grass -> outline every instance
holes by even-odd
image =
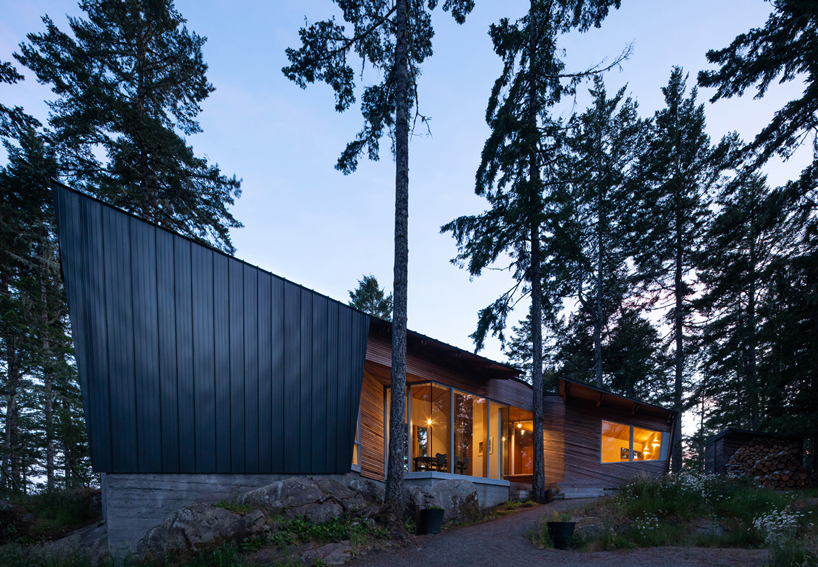
[[[818,567],[818,506],[815,501],[815,489],[797,492],[781,492],[757,487],[750,481],[684,474],[676,476],[637,478],[622,485],[618,494],[596,502],[579,511],[579,525],[599,524],[598,534],[592,537],[579,534],[574,537],[573,548],[583,551],[610,550],[636,547],[675,546],[709,546],[754,548],[765,547],[770,550],[770,566]],[[531,541],[539,547],[547,546],[547,532],[544,522],[530,533]],[[723,530],[708,530],[715,525]]]
[[[254,507],[248,504],[241,504],[234,500],[226,501],[228,500],[220,500],[213,505],[215,506],[237,514],[245,515],[253,511]]]

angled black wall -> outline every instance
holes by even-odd
[[[97,472],[145,473],[344,473],[350,470],[369,324],[368,316],[338,302],[59,185],[53,185],[58,222],[61,260],[67,294],[93,465]]]

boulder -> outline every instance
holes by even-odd
[[[329,479],[315,479],[307,477],[292,477],[246,493],[239,498],[239,502],[261,509],[271,516],[282,515],[287,519],[304,518],[316,523],[322,523],[365,509],[367,505],[365,499],[355,491],[335,480]]]
[[[477,491],[474,485],[470,481],[458,479],[450,479],[435,484],[427,489],[444,509],[444,522],[453,521],[463,521],[480,519],[481,515]]]
[[[378,483],[369,479],[361,478],[355,478],[350,481],[349,485],[350,489],[358,493],[368,502],[376,505],[380,505],[383,503],[385,496],[385,489]]]
[[[242,516],[242,515],[208,504],[202,504],[183,508],[167,517],[165,521],[152,529],[136,544],[136,556],[138,560],[161,563],[167,558],[182,558],[191,556],[202,550],[218,546],[228,542],[240,542],[250,535],[259,534],[265,527],[265,516],[259,509]]]
[[[416,520],[420,510],[435,506],[443,507],[439,501],[430,491],[430,487],[409,486],[405,486],[402,497],[405,518],[411,518]]]
[[[696,525],[696,534],[705,537],[721,537],[724,533],[724,528],[720,525],[710,520],[703,520]]]
[[[239,498],[240,504],[248,504],[259,508],[271,515],[278,515],[290,508],[297,508],[315,503],[321,499],[323,494],[315,480],[302,477],[292,477],[249,492]]]
[[[107,527],[103,522],[79,529],[60,539],[43,545],[40,554],[44,560],[58,563],[61,559],[74,557],[78,554],[88,558],[92,564],[97,564],[106,558],[109,553],[107,535]]]
[[[352,549],[349,541],[337,543],[332,543],[313,549],[304,552],[301,556],[301,561],[306,565],[322,564],[323,565],[341,565],[349,561],[352,557]]]

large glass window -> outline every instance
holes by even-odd
[[[607,463],[656,460],[660,459],[662,439],[662,433],[660,432],[603,420],[602,425],[601,450],[601,463]]]
[[[507,473],[503,468],[504,459],[503,456],[506,450],[505,435],[508,411],[508,407],[491,402],[489,405],[489,433],[488,437],[489,469],[489,478],[499,479],[504,478]]]
[[[450,466],[450,435],[451,389],[434,384],[413,384],[410,388],[411,422],[412,472],[432,470],[443,472],[449,472]]]
[[[453,462],[454,468],[452,472],[471,476],[482,477],[487,477],[488,451],[487,437],[488,425],[488,405],[486,399],[462,392],[454,391],[454,447],[455,458]]]
[[[633,426],[633,461],[640,461],[659,460],[661,451],[662,433]]]
[[[508,445],[507,468],[510,476],[527,476],[533,474],[533,413],[512,407],[508,411],[508,423],[506,429],[506,438]]]
[[[404,472],[434,471],[486,478],[508,479],[510,475],[531,475],[533,468],[533,422],[531,412],[490,402],[485,398],[433,383],[415,383],[407,386],[405,430],[407,442],[404,451]],[[391,388],[387,388],[385,433],[388,445],[391,404]],[[359,458],[357,451],[354,458]]]

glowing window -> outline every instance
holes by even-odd
[[[662,441],[662,432],[602,420],[601,463],[660,460]]]

